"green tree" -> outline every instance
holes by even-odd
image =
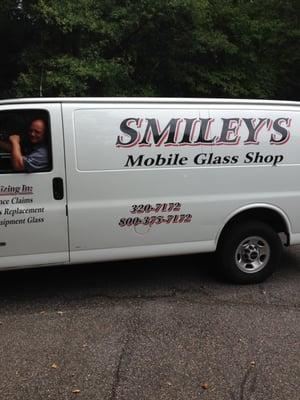
[[[3,4],[0,10],[0,37],[3,49],[0,64],[0,96],[149,96],[282,98],[299,99],[300,41],[299,23],[300,5],[298,0],[183,0],[76,0],[2,0]]]

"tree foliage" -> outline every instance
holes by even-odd
[[[2,56],[0,60],[0,97],[27,96],[153,96],[275,98],[299,99],[300,43],[300,2],[296,0],[81,0],[1,0],[0,19],[0,34],[2,46]]]

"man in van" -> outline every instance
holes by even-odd
[[[27,137],[27,141],[21,141],[21,136],[17,134],[13,134],[9,136],[9,141],[7,142],[0,139],[0,148],[11,153],[11,162],[12,166],[15,171],[35,172],[47,169],[49,162],[47,145],[45,141],[46,129],[45,121],[41,119],[36,119],[31,122]]]

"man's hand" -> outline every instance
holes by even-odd
[[[16,134],[11,135],[9,136],[9,140],[11,144],[20,144],[20,136]]]

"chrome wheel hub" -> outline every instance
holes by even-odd
[[[235,255],[235,262],[238,267],[242,272],[251,273],[255,273],[259,271],[265,267],[268,262],[270,258],[270,247],[266,241],[262,238],[258,236],[252,236],[245,239],[241,242],[237,248]]]

